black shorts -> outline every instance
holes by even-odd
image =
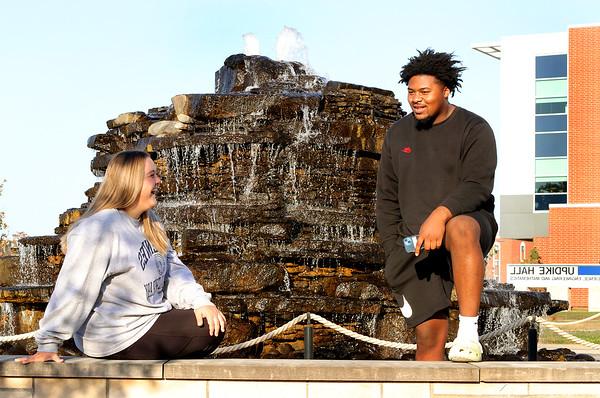
[[[450,307],[453,282],[450,254],[444,247],[431,251],[423,251],[419,257],[415,257],[413,253],[407,253],[399,243],[387,255],[385,269],[385,275],[388,283],[399,305],[409,327],[414,327],[427,320],[439,311],[446,310]],[[484,257],[493,246],[498,228],[497,224],[492,214],[484,210],[480,210],[475,212],[462,214],[474,218],[480,226],[480,243]]]

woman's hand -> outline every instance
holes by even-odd
[[[16,357],[15,362],[18,362],[22,364],[26,364],[36,362],[45,362],[52,361],[58,363],[63,363],[65,360],[58,356],[57,352],[43,352],[39,351],[34,354],[30,356],[17,358]]]
[[[206,319],[209,329],[209,334],[212,336],[217,336],[219,333],[219,331],[224,333],[225,331],[226,320],[224,315],[217,308],[215,305],[210,304],[194,309],[194,311],[197,321],[197,325],[202,328],[203,324],[203,318],[207,318]]]

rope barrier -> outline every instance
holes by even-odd
[[[245,342],[230,346],[226,347],[218,348],[210,354],[218,354],[231,352],[243,349],[258,344],[267,340],[289,329],[298,323],[306,319],[307,315],[306,313],[296,317],[284,325],[264,335],[254,339]]]
[[[580,320],[568,322],[563,322],[545,321],[541,321],[544,323],[550,325],[563,326],[570,325],[574,325],[586,322],[587,321],[600,317],[600,312],[596,314]]]
[[[10,336],[1,336],[0,339],[0,343],[9,342],[19,341],[22,340],[26,340],[34,337],[36,331],[35,331],[33,332],[32,332],[21,334]]]
[[[569,340],[574,342],[596,350],[600,350],[600,344],[597,344],[584,340],[564,331],[559,328],[555,326],[550,322],[539,318],[538,322],[543,326],[551,330],[561,336]]]
[[[310,313],[311,318],[317,321],[325,326],[345,335],[355,339],[369,343],[378,345],[386,347],[395,348],[406,350],[412,350],[416,349],[416,344],[409,344],[394,342],[387,341],[374,338],[360,334],[338,325],[318,315]],[[447,342],[446,347],[448,348],[452,344]]]
[[[357,333],[334,323],[318,315],[311,313],[306,313],[295,318],[281,327],[273,331],[258,338],[232,346],[215,349],[212,354],[217,354],[234,351],[258,344],[279,334],[287,330],[309,316],[313,319],[327,327],[347,336],[367,343],[404,350],[415,350],[417,345],[382,340]],[[539,318],[534,318],[536,322],[570,340],[587,347],[600,350],[600,345],[588,342],[561,330],[553,325],[549,322]],[[492,332],[485,334],[480,337],[480,341],[485,341],[496,337],[505,333],[510,330],[521,327],[533,321],[534,317],[528,316],[500,328]],[[452,341],[445,344],[445,348],[452,348]],[[595,315],[592,319],[600,315],[600,313]]]
[[[268,333],[254,339],[241,343],[230,346],[218,348],[210,354],[220,354],[232,352],[253,346],[259,344],[280,334],[288,330],[308,317],[322,324],[327,327],[347,336],[361,341],[385,347],[394,348],[404,350],[416,350],[416,344],[411,344],[387,341],[363,335],[336,324],[318,315],[311,313],[305,313],[294,318],[290,321],[282,326]],[[552,331],[569,340],[593,349],[600,350],[600,344],[592,343],[577,337],[560,329],[556,325],[571,325],[580,323],[600,317],[600,312],[585,319],[571,322],[553,322],[530,316],[523,318],[484,335],[480,336],[480,341],[489,340],[505,333],[510,330],[521,327],[532,322],[536,322]],[[12,336],[0,336],[0,343],[24,340],[34,337],[36,331]],[[452,348],[452,342],[447,342],[445,348]]]

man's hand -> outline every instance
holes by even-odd
[[[30,356],[17,358],[16,357],[15,362],[18,362],[22,364],[26,364],[36,362],[45,362],[52,361],[58,363],[63,363],[64,359],[60,358],[56,352],[43,352],[39,351],[34,354]]]
[[[194,311],[197,321],[197,325],[200,327],[203,326],[203,318],[207,318],[206,319],[209,329],[209,334],[212,336],[217,336],[219,333],[219,329],[221,332],[225,332],[226,318],[221,312],[215,305],[210,304],[194,309]]]
[[[440,248],[445,234],[445,225],[452,216],[450,210],[444,206],[437,206],[427,218],[421,226],[415,252],[415,256],[419,256],[422,247],[426,250],[434,250]]]

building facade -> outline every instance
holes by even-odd
[[[538,262],[549,264],[600,264],[600,25],[573,27],[562,33],[505,37],[499,43],[473,46],[477,50],[500,60],[501,86],[501,122],[498,146],[499,167],[497,171],[496,190],[500,207],[499,220],[500,227],[495,249],[490,255],[490,262],[498,262],[497,281],[506,281],[506,263]],[[567,286],[524,286],[518,288],[546,287],[554,299],[567,299],[572,308],[600,310],[600,287],[574,288]]]

